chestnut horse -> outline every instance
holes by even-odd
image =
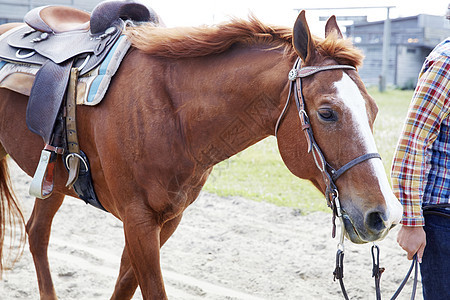
[[[303,11],[292,29],[265,25],[253,18],[248,21],[236,20],[217,26],[193,28],[157,28],[144,25],[127,30],[133,46],[113,80],[105,98],[97,107],[78,107],[79,142],[82,150],[89,156],[96,193],[103,206],[123,222],[126,241],[113,299],[130,299],[139,284],[144,299],[167,299],[160,268],[160,248],[174,232],[186,207],[195,200],[215,164],[228,158],[272,134],[289,94],[288,73],[299,56],[303,66],[326,66],[342,64],[358,67],[362,61],[362,54],[344,39],[333,16],[326,24],[326,39],[312,38]],[[363,154],[377,152],[372,132],[377,106],[366,90],[355,69],[335,69],[317,73],[303,79],[303,94],[310,123],[316,140],[329,164],[336,169]],[[400,218],[402,209],[390,188],[381,160],[371,159],[355,165],[337,180],[342,210],[346,214],[348,238],[358,243],[381,239]],[[0,92],[0,147],[2,156],[1,173],[3,232],[6,214],[21,216],[10,194],[6,165],[7,152],[27,174],[33,175],[44,143],[27,129],[25,121],[27,98],[3,88]],[[45,200],[37,199],[31,216],[26,225],[30,248],[35,264],[41,299],[56,299],[48,263],[47,250],[52,220],[66,195],[75,196],[74,192],[64,187],[67,176],[60,161],[53,195]],[[291,100],[280,122],[277,134],[278,147],[284,162],[291,172],[301,178],[308,179],[324,193],[326,187],[323,178],[307,148],[307,142],[301,129],[298,112]]]

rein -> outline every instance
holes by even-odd
[[[331,70],[356,70],[354,66],[346,65],[312,66],[301,68],[300,60],[298,57],[293,68],[289,73],[289,91],[286,103],[276,123],[275,130],[275,137],[283,118],[287,111],[292,93],[294,93],[294,98],[297,108],[301,124],[302,131],[304,132],[308,146],[308,153],[312,153],[316,165],[322,175],[326,188],[325,195],[328,206],[333,210],[332,225],[332,237],[336,237],[336,217],[339,218],[341,225],[341,233],[336,256],[336,267],[333,273],[334,279],[339,281],[344,298],[348,300],[349,298],[345,288],[343,280],[344,244],[344,235],[345,229],[343,221],[343,211],[340,205],[338,188],[335,183],[341,175],[354,166],[370,159],[376,158],[381,159],[381,156],[377,153],[370,153],[364,154],[352,160],[336,170],[327,162],[323,153],[315,140],[307,112],[302,89],[302,78],[311,76],[319,72]],[[374,244],[372,247],[372,260],[373,262],[372,275],[375,281],[376,299],[381,300],[381,292],[380,283],[381,275],[385,270],[379,266],[379,248]],[[391,299],[395,300],[402,290],[409,278],[414,267],[415,270],[413,288],[411,299],[415,298],[416,289],[418,278],[418,267],[417,258],[415,254],[410,268],[399,287]]]
[[[407,273],[392,297],[389,300],[393,300],[397,299],[410,277],[413,270],[414,270],[414,276],[412,290],[410,299],[414,300],[415,298],[418,280],[418,266],[417,253],[413,256],[413,260]],[[338,245],[338,250],[336,256],[336,270],[333,272],[334,280],[338,279],[344,299],[348,300],[349,298],[344,285],[343,278],[343,262],[344,256],[343,235],[342,233],[340,242]],[[379,267],[379,248],[374,244],[372,247],[372,254],[373,266],[372,275],[375,279],[376,300],[381,300],[380,278],[385,269]],[[423,208],[424,215],[428,214],[442,216],[440,217],[450,218],[449,214],[436,211],[433,209],[446,208],[450,208],[450,204],[437,204],[433,205],[429,205]]]
[[[343,279],[344,275],[343,273],[344,263],[344,254],[343,235],[344,230],[345,229],[341,228],[341,240],[338,245],[338,249],[336,255],[336,265],[335,269],[333,273],[334,277],[334,280],[338,279],[344,299],[349,300],[349,297],[346,290]],[[376,295],[376,300],[381,300],[381,287],[380,283],[382,274],[385,270],[385,268],[380,267],[379,259],[380,251],[378,246],[374,244],[371,249],[372,255],[372,262],[373,266],[372,271],[372,277],[374,278],[374,282]],[[390,300],[395,300],[399,295],[408,281],[414,268],[414,274],[413,285],[410,300],[415,300],[416,291],[418,280],[418,265],[417,254],[415,254],[412,261],[411,265],[407,273],[399,286]]]

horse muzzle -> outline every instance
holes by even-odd
[[[384,213],[377,211],[372,211],[366,212],[364,216],[358,215],[355,217],[351,218],[350,215],[343,211],[342,218],[345,231],[345,236],[352,242],[357,244],[361,244],[381,240],[385,237],[392,228],[395,227],[396,223],[390,224],[388,223]]]

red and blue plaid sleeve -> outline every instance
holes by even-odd
[[[450,53],[450,39],[445,43],[439,44],[424,63],[408,112],[402,133],[399,139],[393,161],[391,175],[394,192],[403,205],[404,209],[402,223],[407,226],[424,226],[424,221],[422,211],[422,201],[427,178],[427,174],[430,169],[428,151],[439,133],[440,125],[448,116],[450,112],[450,77],[450,57],[441,53]]]

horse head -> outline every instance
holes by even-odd
[[[361,54],[344,40],[337,24],[334,16],[329,19],[326,25],[325,41],[312,37],[303,11],[299,16],[293,28],[293,44],[295,52],[301,60],[301,67],[294,68],[294,80],[297,87],[291,87],[290,97],[297,93],[298,114],[292,104],[286,107],[285,118],[280,124],[277,134],[278,145],[283,160],[292,173],[300,177],[310,179],[326,196],[339,197],[340,211],[347,236],[353,243],[362,243],[382,239],[395,224],[399,223],[403,209],[391,190],[381,159],[378,154],[373,135],[373,125],[378,109],[374,100],[368,93],[356,69],[362,58]],[[310,164],[312,159],[319,168],[305,168]],[[305,157],[306,150],[313,154]],[[296,76],[296,71],[305,74]],[[305,142],[305,129],[308,145]],[[331,206],[336,205],[330,201]]]

